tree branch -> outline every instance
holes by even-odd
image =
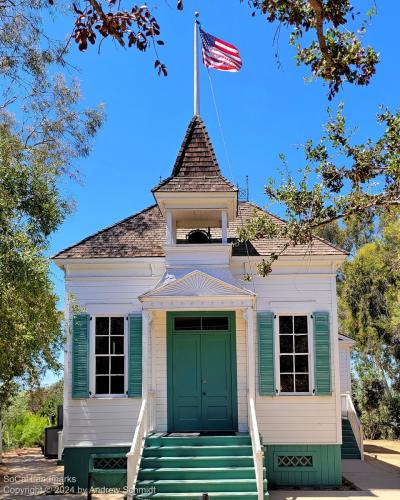
[[[317,34],[318,42],[322,53],[326,59],[328,63],[331,63],[332,61],[331,57],[327,48],[326,41],[323,28],[324,19],[323,14],[323,8],[321,0],[309,0],[309,4],[315,14],[315,26]]]

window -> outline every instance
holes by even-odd
[[[183,316],[181,317],[176,317],[174,321],[174,325],[175,331],[204,330],[229,330],[229,320],[227,316],[220,316],[188,317]]]
[[[309,349],[308,326],[308,320],[307,316],[279,316],[279,343],[280,393],[309,393],[310,387]]]
[[[124,338],[124,317],[95,317],[95,390],[97,395],[114,394],[124,394],[125,355]]]

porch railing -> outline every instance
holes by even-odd
[[[356,441],[359,449],[362,461],[364,459],[363,440],[363,430],[362,425],[359,419],[357,414],[351,397],[349,393],[344,393],[346,394],[341,394],[341,408],[342,416],[346,417],[349,421]]]
[[[148,400],[143,398],[140,411],[130,451],[127,454],[127,486],[128,492],[127,496],[128,500],[131,500],[134,496],[136,483],[138,475],[145,439],[149,431],[150,423],[150,413],[148,410]]]
[[[263,465],[263,450],[261,446],[260,437],[257,421],[255,407],[254,399],[251,397],[249,397],[249,429],[251,438],[255,471],[256,481],[257,486],[258,500],[264,500],[264,488]]]
[[[61,461],[64,447],[63,438],[63,430],[59,430],[58,433],[58,460]]]

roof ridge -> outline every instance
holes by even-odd
[[[52,259],[56,259],[58,255],[59,255],[79,245],[84,243],[90,239],[99,235],[106,231],[135,217],[153,208],[157,207],[157,204],[153,204],[129,216],[124,218],[98,231],[67,247],[61,250],[49,258]]]
[[[243,204],[246,203],[256,208],[257,209],[262,211],[268,215],[275,218],[280,221],[286,224],[287,224],[287,221],[286,220],[267,210],[259,206],[254,202],[249,201],[239,200],[239,204]]]

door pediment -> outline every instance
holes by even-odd
[[[243,288],[236,282],[230,272],[226,276],[228,281],[199,270],[195,270],[178,277],[174,272],[166,272],[163,278],[157,287],[141,296],[139,300],[173,297],[177,297],[181,298],[188,297],[215,297],[244,296],[248,297],[254,295],[252,292]]]

